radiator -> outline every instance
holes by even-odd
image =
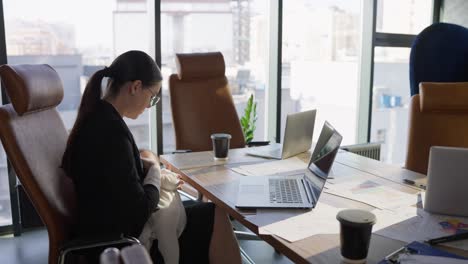
[[[380,160],[380,154],[381,144],[379,143],[366,143],[362,144],[358,144],[354,145],[342,146],[341,149],[363,156],[373,159],[378,160]]]

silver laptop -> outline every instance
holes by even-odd
[[[428,169],[427,186],[424,205],[425,210],[430,212],[439,214],[463,216],[468,217],[468,194],[467,190],[468,182],[467,172],[468,172],[468,148],[442,147],[433,146],[430,150]]]
[[[284,137],[283,138],[283,145],[275,143],[268,146],[251,148],[247,152],[248,155],[277,159],[285,159],[303,152],[309,150],[311,146],[316,114],[316,110],[311,110],[287,115]]]
[[[318,150],[316,155],[312,157],[307,168],[304,173],[294,175],[270,176],[250,176],[242,177],[240,181],[238,196],[236,207],[243,208],[314,208],[322,191],[338,150],[343,137],[326,122],[320,136],[329,136],[327,142]]]

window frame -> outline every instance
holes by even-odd
[[[363,0],[364,2],[368,1],[368,4],[373,5],[372,12],[372,19],[371,19],[373,26],[371,41],[370,62],[366,61],[370,64],[369,70],[362,74],[370,74],[370,77],[360,75],[368,82],[366,89],[364,86],[365,84],[361,83],[361,90],[368,89],[368,101],[366,110],[360,111],[360,115],[367,113],[368,117],[367,125],[360,123],[361,127],[358,128],[358,142],[370,142],[372,123],[372,108],[374,68],[375,61],[374,63],[375,47],[382,47],[405,48],[411,48],[414,41],[417,35],[415,34],[403,34],[393,33],[377,32],[375,24],[377,17],[378,0]],[[432,0],[432,23],[436,23],[440,22],[440,16],[444,0]],[[366,13],[365,16],[370,16],[369,12]],[[360,66],[364,68],[364,65]]]

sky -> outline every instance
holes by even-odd
[[[104,46],[112,47],[112,13],[115,8],[115,0],[3,0],[6,27],[8,28],[8,20],[21,18],[30,21],[39,20],[51,23],[56,22],[70,24],[75,26],[76,36],[76,42],[79,48],[94,45],[98,42]]]
[[[113,17],[112,12],[115,10],[116,0],[3,0],[5,16],[6,16],[6,26],[8,31],[8,19],[22,18],[29,21],[40,20],[50,23],[64,23],[74,25],[76,34],[76,43],[79,48],[84,48],[92,46],[101,45],[104,47],[112,47],[112,29]],[[293,0],[284,2],[285,5],[291,7],[291,5],[303,6],[306,4],[316,7],[324,7],[332,5],[336,5],[347,10],[359,11],[360,7],[360,0]],[[266,9],[268,0],[255,0],[252,6],[255,9]]]

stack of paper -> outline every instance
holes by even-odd
[[[272,175],[276,175],[281,174],[286,172],[295,171],[305,170],[307,166],[302,160],[296,157],[293,157],[288,159],[268,162],[255,164],[251,165],[245,165],[237,167],[231,168],[234,171],[240,174],[247,176],[255,176]]]

